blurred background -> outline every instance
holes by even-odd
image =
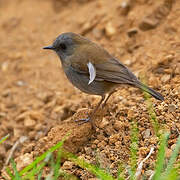
[[[47,135],[50,129],[60,124],[74,114],[79,109],[95,105],[99,99],[97,97],[87,95],[74,88],[67,80],[61,68],[61,64],[57,56],[52,52],[42,50],[42,47],[50,45],[57,36],[64,32],[74,32],[82,35],[101,45],[118,58],[134,72],[138,76],[146,77],[148,84],[152,87],[160,92],[165,96],[165,100],[164,104],[152,99],[157,112],[158,119],[162,126],[175,133],[172,137],[170,147],[176,140],[176,134],[177,130],[180,126],[178,119],[180,116],[179,108],[180,104],[180,77],[180,34],[179,30],[180,24],[180,2],[173,0],[118,0],[114,1],[104,0],[30,0],[26,1],[22,0],[0,0],[0,116],[0,138],[10,133],[9,139],[4,144],[0,146],[0,169],[2,168],[9,152],[15,142],[22,136],[28,137],[27,147],[23,153],[21,145],[14,153],[14,158],[25,152],[31,152],[39,139]],[[153,138],[152,128],[148,120],[147,112],[143,103],[143,94],[139,90],[132,88],[121,88],[110,100],[107,106],[108,111],[105,117],[105,125],[101,126],[105,129],[99,131],[90,142],[89,149],[92,144],[101,152],[105,153],[103,148],[107,147],[107,153],[104,161],[110,157],[111,149],[123,149],[117,157],[108,162],[114,168],[112,173],[116,174],[117,161],[119,158],[128,160],[129,127],[128,123],[132,116],[136,115],[136,119],[139,124],[141,142],[139,155],[143,157],[149,152],[149,147],[157,141],[150,138]],[[113,135],[120,133],[120,128],[123,140],[115,139],[119,143],[115,144],[108,139]],[[147,144],[145,143],[144,132],[150,140]],[[105,139],[104,144],[100,144],[102,136]],[[87,152],[82,150],[78,153],[87,155]],[[145,133],[145,129],[149,129],[150,134]],[[107,124],[112,130],[104,128]],[[90,159],[94,158],[91,153]],[[150,164],[151,159],[146,163]],[[97,135],[101,134],[101,138]]]

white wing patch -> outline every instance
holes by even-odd
[[[96,70],[92,63],[90,62],[88,63],[87,64],[89,71],[89,77],[90,75],[88,85],[93,82],[96,76]]]

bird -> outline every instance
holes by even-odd
[[[106,50],[101,46],[93,42],[85,37],[75,33],[71,32],[67,32],[59,35],[54,41],[52,45],[44,47],[43,49],[55,51],[59,57],[64,71],[68,79],[75,87],[88,94],[101,96],[101,100],[99,102],[87,118],[81,119],[76,121],[83,123],[90,121],[94,127],[93,117],[96,112],[102,104],[103,108],[106,104],[106,103],[110,97],[117,89],[117,88],[123,84],[129,85],[140,89],[150,94],[155,98],[163,102],[164,97],[158,92],[147,86],[140,81],[127,67],[116,58],[114,57]]]

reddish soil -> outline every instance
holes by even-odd
[[[0,170],[4,167],[7,158],[14,144],[24,135],[28,138],[23,144],[19,143],[13,155],[18,165],[19,159],[25,156],[34,158],[62,139],[67,133],[72,132],[69,138],[65,143],[65,148],[90,162],[107,169],[116,177],[119,160],[128,163],[130,152],[130,128],[132,120],[137,122],[139,131],[139,148],[138,157],[139,161],[146,157],[151,147],[155,146],[155,151],[143,165],[143,173],[146,177],[151,176],[147,173],[153,170],[158,146],[158,139],[155,134],[147,109],[143,94],[140,90],[131,87],[123,86],[110,98],[105,109],[95,117],[97,127],[94,131],[90,124],[77,125],[74,120],[85,116],[87,112],[97,104],[99,97],[87,95],[74,88],[65,77],[59,60],[55,53],[44,51],[41,47],[50,45],[55,38],[63,32],[73,32],[81,34],[96,42],[104,47],[125,64],[138,76],[145,76],[149,85],[164,95],[165,101],[161,102],[152,98],[153,105],[160,125],[160,133],[167,131],[171,133],[168,143],[167,159],[171,153],[180,131],[180,29],[180,1],[176,0],[135,0],[100,1],[92,0],[33,0],[29,1],[17,0],[0,0],[0,39],[1,43],[0,56],[0,139],[9,133],[10,136],[0,147]],[[93,175],[66,161],[61,166],[81,179],[91,179]],[[18,166],[20,169],[24,164]]]

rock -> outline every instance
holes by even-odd
[[[55,113],[58,114],[56,113],[60,114],[64,114],[64,106],[57,106],[53,109],[53,113]]]
[[[22,130],[18,128],[14,128],[13,131],[15,137],[20,137],[22,134]]]
[[[3,91],[1,95],[3,96],[1,97],[7,97],[11,95],[11,90],[9,89],[7,89]]]
[[[174,104],[170,104],[168,108],[168,110],[170,113],[175,111],[176,110],[176,106]]]
[[[29,152],[33,151],[33,149],[35,145],[35,143],[28,143],[27,146],[24,147],[22,151],[25,155],[25,153],[31,153]]]
[[[84,149],[87,155],[90,155],[92,153],[92,149],[89,147],[85,147]]]
[[[38,121],[43,121],[44,119],[44,117],[40,111],[30,111],[29,115],[31,119]]]
[[[25,153],[27,154],[22,155],[15,159],[16,165],[18,171],[22,169],[28,165],[33,162],[33,155],[29,153]]]
[[[107,144],[104,140],[102,141],[97,145],[99,147],[97,148],[104,149],[106,146]]]
[[[93,143],[97,145],[99,142],[99,140],[97,138],[96,141],[95,139]]]
[[[29,115],[29,113],[30,112],[26,111],[20,114],[16,117],[15,121],[22,121],[26,119]]]
[[[105,27],[105,34],[109,37],[111,37],[116,34],[116,30],[114,26],[113,26],[111,22],[108,22]]]
[[[146,171],[145,172],[145,176],[146,176],[150,177],[153,173],[154,175],[154,171],[152,170],[148,170]]]
[[[6,61],[1,64],[1,68],[3,72],[7,71],[9,66],[9,62]]]
[[[134,114],[135,114],[134,110],[130,109],[128,111],[128,116],[127,116],[129,120],[130,118],[130,120],[134,118]]]
[[[144,31],[156,28],[159,22],[160,21],[154,18],[153,19],[151,18],[146,17],[146,19],[145,17],[139,25],[139,28]]]
[[[21,121],[29,118],[33,120],[39,121],[43,121],[44,119],[44,117],[40,111],[26,111],[22,113],[16,117],[16,121]]]
[[[96,28],[94,28],[92,32],[95,38],[99,40],[99,38],[100,40],[103,34],[101,30]]]
[[[117,142],[119,138],[119,134],[114,134],[110,136],[109,139],[109,143],[111,144],[115,144],[115,142]]]
[[[0,112],[0,118],[3,118],[7,116],[7,114],[3,112]]]
[[[108,126],[105,126],[104,131],[108,136],[112,136],[111,135],[116,133],[115,129],[114,128],[110,123]]]
[[[87,21],[81,25],[81,33],[82,35],[86,35],[86,34],[94,29],[104,15],[102,14],[103,15],[98,15],[94,16],[91,20]]]
[[[43,130],[42,129],[42,125],[43,124],[40,123],[36,124],[34,129],[37,131]]]
[[[24,122],[24,126],[28,128],[34,127],[36,125],[36,121],[30,118],[30,117],[26,117],[28,118],[25,118]]]
[[[149,30],[157,27],[157,25],[159,25],[162,21],[162,20],[166,18],[169,13],[171,12],[172,6],[175,1],[173,0],[164,0],[164,3],[161,4],[156,8],[148,15],[143,19],[139,26],[140,29],[146,31],[144,30]]]
[[[132,64],[130,63],[133,62],[129,59],[128,59],[124,61],[124,64],[128,66]]]
[[[49,103],[52,99],[54,95],[52,92],[38,92],[36,95],[38,99],[39,99],[45,103],[45,104]]]
[[[157,88],[158,88],[160,83],[159,78],[155,77],[150,77],[149,80],[149,84],[153,85],[152,86],[152,87]]]
[[[170,74],[166,74],[162,76],[161,79],[162,82],[165,83],[169,81],[171,77]]]
[[[118,131],[121,129],[122,129],[123,125],[124,124],[120,121],[118,121],[116,120],[114,124],[114,129]]]
[[[101,143],[102,139],[103,141],[104,139],[105,138],[103,134],[102,133],[98,135],[97,136],[97,141],[98,139]]]
[[[171,150],[174,150],[176,146],[176,144],[172,144],[174,145],[171,145]]]
[[[4,159],[5,158],[7,153],[5,147],[1,145],[0,148],[0,160]]]
[[[120,6],[121,10],[121,14],[125,16],[129,13],[131,7],[132,1],[130,0],[126,0],[122,1],[122,2]]]
[[[146,129],[146,130],[142,132],[143,136],[144,140],[145,139],[149,138],[151,133],[150,129]]]
[[[92,144],[91,147],[92,149],[96,149],[97,148],[95,144]]]
[[[140,147],[139,150],[139,154],[144,157],[146,157],[149,152],[149,148],[147,147]]]
[[[103,128],[109,124],[109,121],[105,118],[103,116],[103,119],[99,125],[99,128]]]
[[[172,154],[172,150],[171,149],[167,149],[166,152],[166,158],[170,158],[171,154]]]
[[[128,30],[127,33],[129,37],[132,37],[138,33],[138,29],[136,28],[132,28]]]
[[[64,143],[63,148],[68,151],[74,153],[78,152],[89,140],[89,139],[94,131],[92,128],[92,127],[91,123],[86,123],[79,125],[78,124],[75,120],[85,118],[87,117],[87,113],[91,112],[86,108],[80,110],[72,116],[72,117],[65,121],[61,122],[61,124],[54,127],[48,132],[48,135],[39,139],[33,153],[36,156],[43,153],[44,152],[48,149],[53,146],[66,137],[66,141]]]
[[[62,169],[67,170],[68,169],[72,169],[74,164],[73,162],[69,161],[65,161],[63,164]]]
[[[22,87],[20,86],[25,86],[26,84],[26,82],[21,80],[20,80],[16,82],[16,85]]]

